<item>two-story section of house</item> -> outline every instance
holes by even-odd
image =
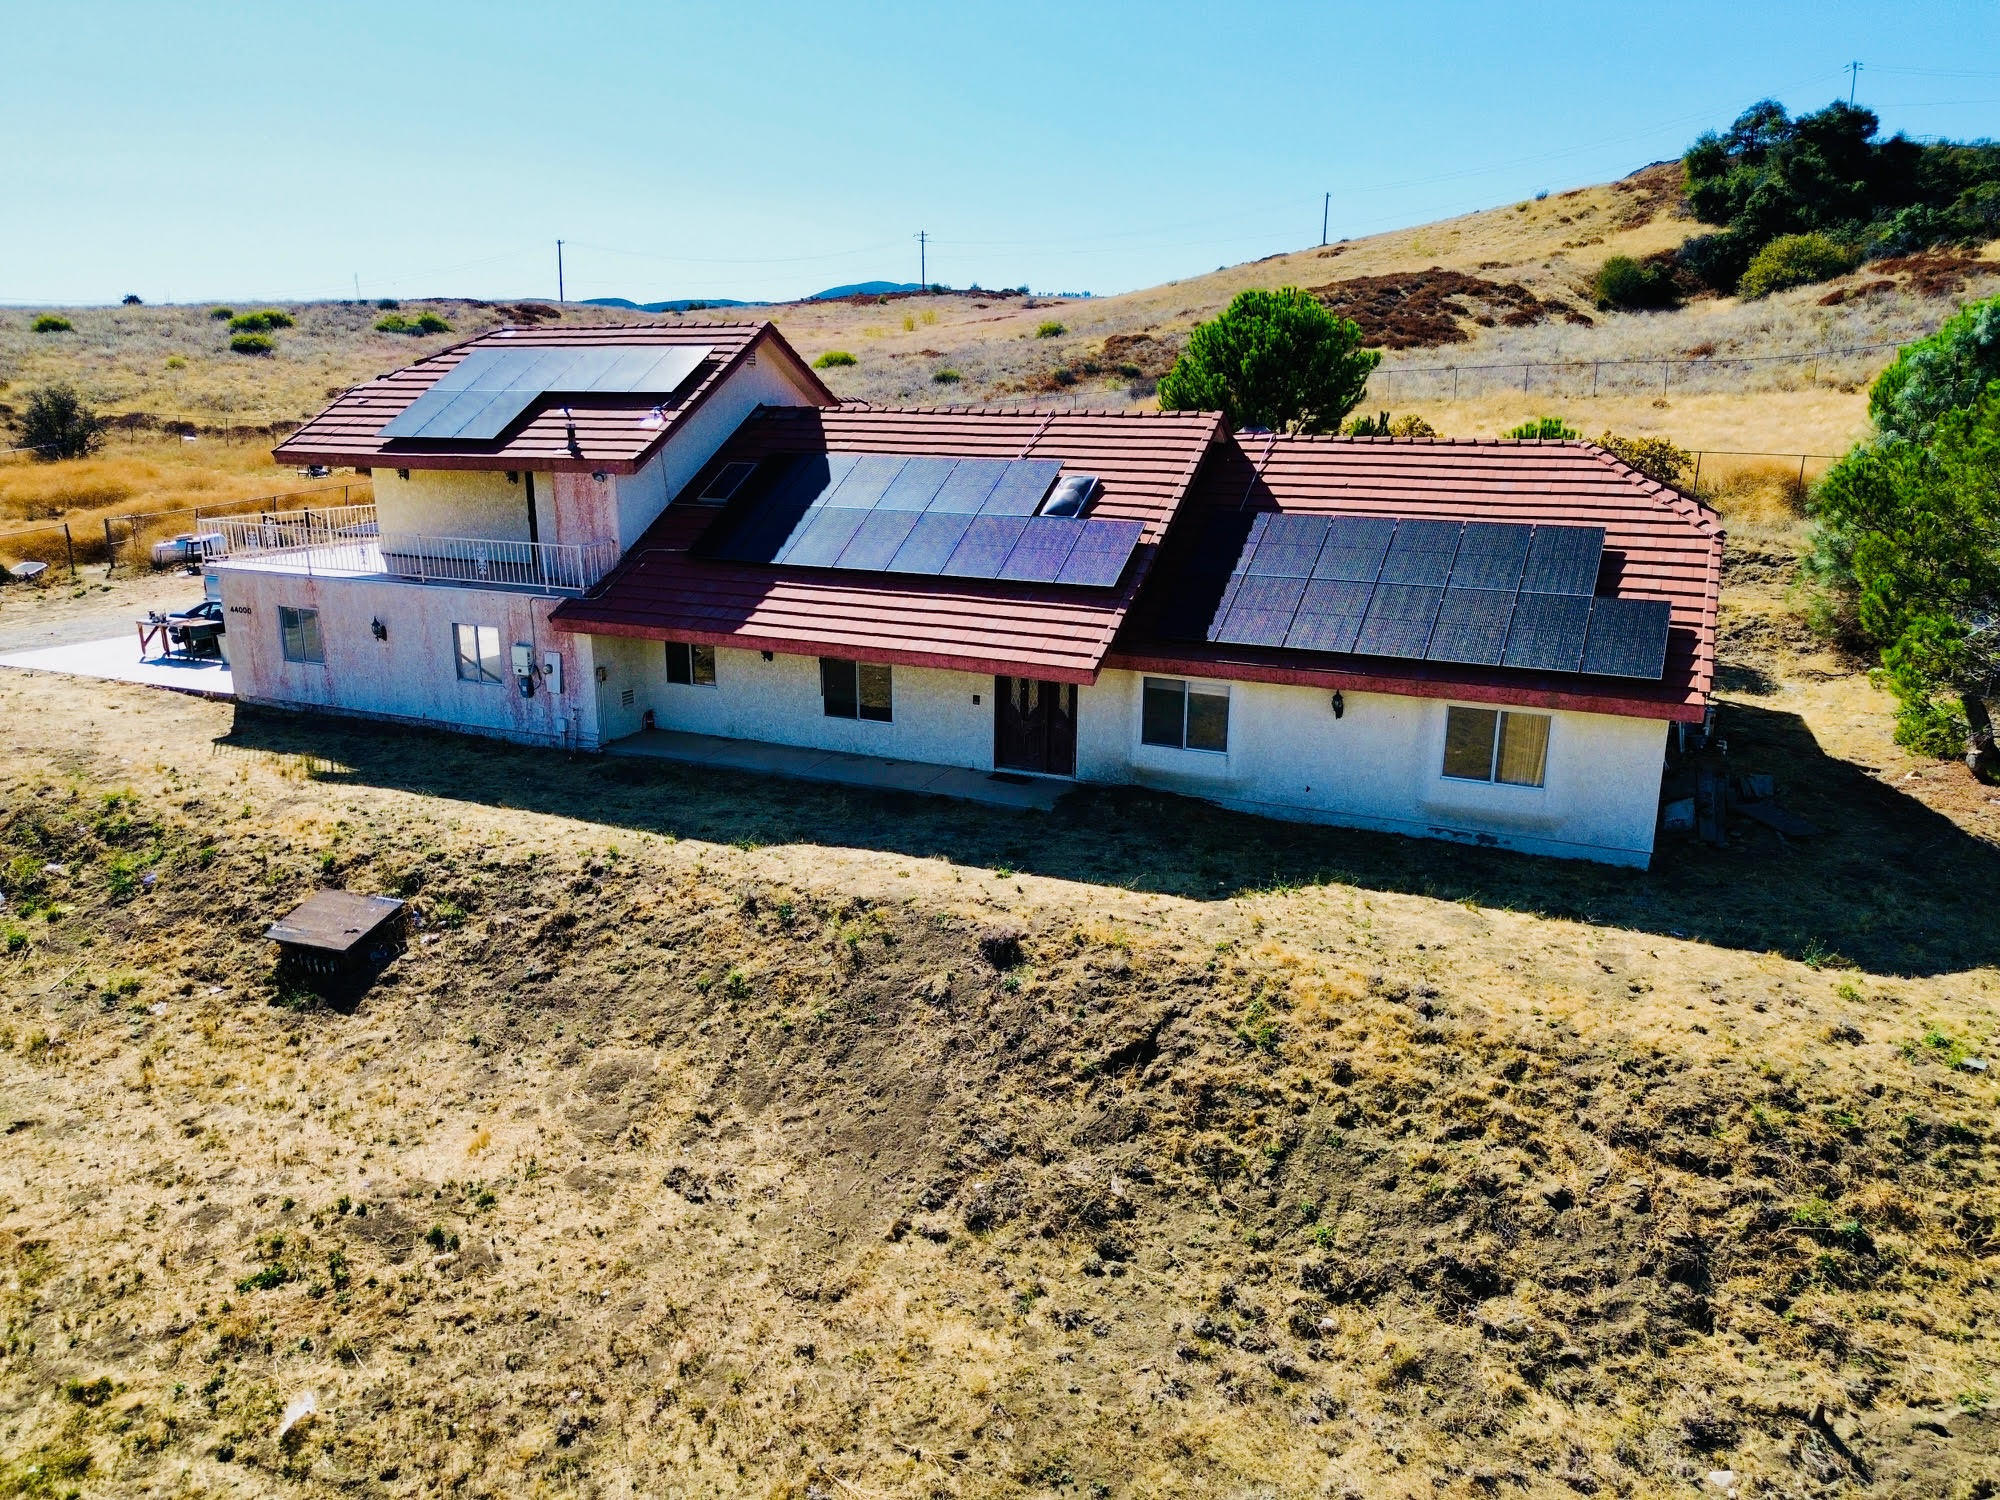
[[[768,323],[742,325],[501,328],[347,392],[277,448],[280,461],[350,466],[373,472],[374,504],[221,522],[228,551],[212,564],[229,625],[231,667],[239,700],[463,729],[531,743],[593,748],[602,741],[599,708],[632,694],[592,652],[590,639],[553,630],[550,611],[599,582],[751,413],[762,407],[831,405],[835,398]]]

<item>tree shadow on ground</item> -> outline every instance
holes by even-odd
[[[1009,811],[913,794],[836,787],[648,759],[576,756],[456,735],[239,707],[221,746],[289,759],[314,780],[371,786],[744,847],[815,845],[870,849],[1205,901],[1327,882],[1460,901],[1794,957],[1812,964],[1912,977],[2000,965],[2000,929],[1982,909],[2000,882],[2000,851],[1914,799],[1823,752],[1800,717],[1734,701],[1722,709],[1732,772],[1772,774],[1787,805],[1822,828],[1819,837],[1792,840],[1739,818],[1726,849],[1663,839],[1650,871],[1625,870],[1392,835],[1255,818],[1170,794],[1120,787],[1080,787],[1049,814]]]

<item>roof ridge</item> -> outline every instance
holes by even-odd
[[[1705,532],[1723,536],[1719,513],[1699,500],[1646,475],[1614,453],[1589,440],[1576,440],[1574,445],[1616,471],[1637,489],[1667,510],[1677,513]]]
[[[924,405],[885,405],[862,399],[841,401],[838,406],[821,410],[839,412],[863,412],[964,416],[1000,416],[1030,418],[1105,417],[1145,420],[1213,421],[1220,413],[1188,410],[1169,411],[1099,407],[1004,406],[991,404]]]

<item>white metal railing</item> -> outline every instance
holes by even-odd
[[[452,582],[550,592],[580,592],[600,580],[616,561],[617,544],[607,541],[578,544],[548,544],[496,539],[381,532],[375,506],[351,506],[254,517],[217,518],[211,526],[222,535],[225,557],[281,556],[306,574],[382,575],[417,582]]]

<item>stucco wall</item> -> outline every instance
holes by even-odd
[[[1079,773],[1088,780],[1124,780],[1198,796],[1247,811],[1636,865],[1647,864],[1653,844],[1666,730],[1661,722],[1573,712],[1553,713],[1544,786],[1533,788],[1446,779],[1442,771],[1447,702],[1353,691],[1343,694],[1343,716],[1335,720],[1329,693],[1313,688],[1242,682],[1224,684],[1231,697],[1228,751],[1221,754],[1146,746],[1140,742],[1142,675],[1107,671],[1086,695],[1080,723]]]
[[[616,534],[622,550],[631,546],[758,405],[781,406],[807,404],[808,393],[792,379],[788,365],[767,354],[758,354],[756,364],[741,366],[686,422],[657,456],[636,474],[615,478]]]
[[[664,646],[649,641],[639,662],[645,674],[644,702],[653,706],[660,728],[989,770],[993,768],[993,678],[897,665],[892,673],[892,723],[829,718],[823,713],[817,657],[779,654],[766,663],[760,652],[718,649],[715,687],[670,684],[665,681]]]
[[[377,468],[372,475],[379,522],[383,532],[528,541],[528,485],[524,475],[509,483],[506,473],[412,469],[406,481],[395,468]],[[538,513],[544,525],[550,519],[551,476],[537,475],[534,482]],[[551,540],[544,530],[541,540]]]
[[[325,709],[470,730],[531,742],[594,748],[599,742],[592,679],[592,639],[555,632],[547,622],[556,599],[489,590],[359,579],[319,578],[224,566],[216,570],[227,621],[231,669],[238,698],[246,702]],[[461,681],[457,675],[452,625],[459,623],[494,627],[500,634],[503,681],[496,685]],[[324,664],[292,663],[282,659],[278,607],[317,608],[325,658]],[[550,692],[548,676],[538,677],[533,697],[522,698],[512,672],[511,649],[516,642],[531,644],[538,666],[553,652],[561,659],[562,694]],[[377,640],[371,627],[378,618],[386,628],[386,639]]]

